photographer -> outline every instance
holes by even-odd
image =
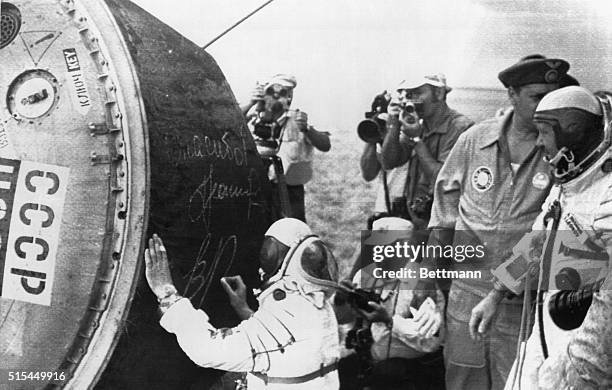
[[[295,109],[290,109],[293,97],[293,91],[297,84],[295,77],[289,75],[279,74],[274,76],[263,85],[257,84],[253,92],[249,103],[240,107],[256,140],[258,150],[262,156],[269,154],[277,154],[282,161],[289,199],[291,206],[292,216],[305,222],[304,186],[312,177],[313,147],[325,153],[331,149],[329,133],[318,131],[308,124],[308,116],[305,112]],[[277,175],[271,165],[269,175],[270,181],[277,182]]]
[[[387,108],[391,98],[390,94],[385,91],[375,97],[371,106],[371,111],[365,113],[366,119],[359,123],[357,129],[359,137],[366,143],[360,159],[360,165],[362,176],[368,183],[378,177],[380,182],[377,188],[377,193],[373,213],[372,220],[384,215],[391,215],[404,218],[408,218],[404,196],[406,179],[408,172],[408,163],[389,170],[382,170],[381,158],[382,144],[386,130]],[[371,220],[367,227],[371,229]]]
[[[542,212],[533,224],[533,231],[525,236],[514,249],[514,255],[494,271],[495,287],[472,311],[470,322],[470,332],[475,339],[487,332],[498,311],[499,303],[508,292],[529,294],[529,290],[535,286],[528,281],[537,279],[534,271],[539,268],[538,297],[536,320],[524,351],[518,355],[506,384],[506,389],[565,389],[569,387],[555,387],[554,383],[580,383],[577,388],[607,388],[610,384],[610,350],[601,354],[594,345],[611,345],[603,329],[598,332],[592,318],[588,322],[582,323],[593,299],[597,308],[590,315],[604,315],[607,306],[608,326],[610,317],[609,304],[604,303],[609,291],[598,293],[610,267],[610,249],[612,242],[612,159],[610,132],[610,102],[608,98],[599,100],[585,88],[571,86],[547,94],[538,105],[533,119],[538,131],[537,146],[544,152],[546,160],[552,166],[555,183],[543,205]],[[546,359],[557,359],[568,354],[578,353],[573,361],[558,364],[569,364],[560,372],[567,377],[555,378],[547,374],[555,363],[546,363]],[[584,358],[600,360],[594,365],[584,363]],[[592,356],[588,356],[583,352],[590,348]]]
[[[429,221],[434,183],[438,173],[460,134],[475,123],[449,107],[446,102],[446,96],[452,89],[447,85],[445,75],[439,74],[402,81],[397,88],[399,97],[392,100],[388,108],[387,132],[382,146],[382,165],[385,170],[398,167],[409,161],[410,163],[404,194],[408,212],[417,229],[426,229]]]
[[[444,390],[444,367],[440,346],[443,339],[443,323],[444,299],[441,291],[431,291],[428,298],[420,299],[415,293],[419,279],[381,277],[380,271],[396,271],[402,268],[417,270],[420,263],[393,258],[385,258],[382,262],[372,263],[358,271],[351,282],[355,292],[344,298],[356,316],[352,328],[346,335],[345,346],[357,352],[342,359],[339,365],[341,389],[352,390],[363,388],[378,390]],[[372,234],[363,245],[389,245],[398,242],[413,241],[413,226],[409,221],[395,217],[386,217],[374,221]]]

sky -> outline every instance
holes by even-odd
[[[263,81],[275,73],[289,73],[297,76],[298,84],[294,94],[294,106],[299,107],[322,127],[333,128],[352,126],[362,118],[374,95],[385,89],[392,90],[409,74],[444,73],[452,87],[502,88],[497,78],[498,72],[527,54],[540,53],[550,57],[563,57],[571,63],[571,73],[587,87],[593,89],[612,89],[612,73],[608,69],[612,61],[612,2],[607,0],[276,0],[206,49],[217,61],[239,101],[246,100],[256,81]],[[262,4],[263,0],[136,0],[137,4],[197,44],[204,45],[222,31]]]

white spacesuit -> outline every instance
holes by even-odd
[[[525,288],[526,280],[532,279],[531,287],[545,292],[539,302],[531,335],[519,353],[507,381],[506,390],[525,389],[542,389],[551,390],[612,388],[604,377],[610,375],[612,351],[600,351],[591,358],[600,360],[594,364],[595,368],[582,378],[577,374],[572,378],[564,377],[568,372],[567,366],[555,374],[549,358],[559,360],[559,364],[571,365],[576,372],[584,374],[579,360],[559,359],[568,354],[568,344],[582,322],[580,316],[573,312],[567,316],[570,322],[578,320],[575,324],[566,324],[550,315],[549,308],[560,302],[563,294],[601,283],[608,274],[609,260],[612,255],[612,153],[610,149],[610,107],[607,101],[600,101],[586,89],[578,87],[568,87],[550,93],[544,97],[538,106],[534,118],[540,134],[538,141],[541,147],[549,131],[558,153],[548,160],[553,165],[556,182],[542,208],[542,212],[535,221],[532,232],[525,236],[514,249],[514,256],[492,272],[499,283],[515,293],[519,293]],[[585,337],[601,338],[599,345],[611,345],[603,334],[592,333]],[[590,127],[581,125],[579,120],[595,123]],[[577,114],[570,118],[566,114],[570,110]],[[546,371],[540,369],[546,361]],[[523,320],[523,327],[530,325]],[[602,298],[596,294],[596,301]]]
[[[336,368],[339,357],[337,322],[329,300],[330,292],[334,285],[336,266],[332,255],[303,222],[287,218],[278,221],[270,227],[265,236],[273,237],[290,248],[284,259],[280,259],[278,270],[267,282],[267,286],[258,297],[259,309],[236,327],[229,329],[217,329],[212,326],[206,313],[193,307],[188,299],[180,299],[167,310],[160,322],[167,331],[175,334],[182,349],[197,365],[229,371],[247,372],[248,389],[304,389],[331,390],[339,387]],[[312,251],[313,246],[317,246],[319,251]]]

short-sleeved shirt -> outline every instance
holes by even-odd
[[[282,126],[282,136],[279,149],[278,154],[282,162],[287,185],[303,185],[310,181],[313,173],[313,169],[312,165],[314,152],[314,147],[306,136],[299,128],[295,120],[295,117],[298,110],[289,110]],[[254,105],[245,116],[250,119],[248,123],[249,129],[253,133],[256,113]],[[276,176],[272,167],[270,167],[269,176],[270,180],[275,180]]]
[[[484,297],[492,287],[492,276],[490,271],[511,255],[513,247],[526,232],[530,231],[533,223],[540,212],[552,184],[550,165],[543,160],[543,151],[535,146],[514,173],[512,168],[506,134],[511,122],[513,111],[501,117],[492,118],[474,126],[460,136],[439,173],[434,190],[434,202],[429,227],[455,229],[454,245],[484,245],[485,256],[479,259],[473,258],[460,262],[453,262],[454,270],[480,270],[483,278],[454,280],[458,285]]]
[[[282,138],[278,154],[283,163],[287,185],[302,185],[311,180],[313,172],[312,162],[313,162],[314,147],[302,131],[301,132],[295,120],[296,110],[289,110],[287,120],[284,126]]]
[[[394,199],[404,196],[405,186],[409,168],[409,161],[404,164],[386,171],[386,179],[389,197],[389,202],[393,203]],[[381,170],[378,176],[379,183],[377,191],[374,209],[374,212],[388,212],[385,197],[383,171]],[[381,148],[381,144],[376,144],[377,152],[377,158],[380,158]]]
[[[437,116],[433,122],[429,124],[423,123],[424,129],[422,140],[429,150],[432,156],[440,163],[444,163],[454,145],[461,134],[475,123],[469,118],[448,107],[441,115]],[[413,155],[409,162],[408,173],[405,185],[408,207],[416,198],[433,194],[434,186],[436,178],[423,171],[420,161],[415,156],[413,151]],[[400,142],[407,142],[408,138],[404,133],[400,133]],[[421,225],[419,220],[416,216],[410,215],[417,226]],[[427,227],[427,221],[425,221],[423,227]]]

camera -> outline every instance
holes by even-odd
[[[387,90],[382,93],[375,96],[371,106],[371,111],[365,112],[364,116],[366,119],[360,122],[357,127],[358,136],[366,143],[382,143],[385,132],[386,122],[379,117],[381,113],[387,113],[389,102],[387,99]]]
[[[400,117],[401,121],[405,122],[408,124],[415,124],[417,120],[417,117],[423,117],[423,108],[424,106],[422,102],[416,101],[405,101],[400,103],[401,112]]]
[[[366,312],[371,312],[372,309],[367,302],[375,302],[379,303],[382,302],[381,295],[373,291],[354,287],[350,281],[343,281],[338,285],[339,290],[337,297],[340,301],[349,303],[352,307],[360,309]]]
[[[570,330],[578,328],[583,322],[590,307],[594,293],[599,290],[604,281],[604,278],[592,284],[586,285],[579,289],[561,291],[551,297],[548,308],[551,318],[558,327],[564,330]],[[568,279],[569,284],[575,288],[576,282],[580,283],[580,279],[576,270],[567,267],[562,269],[556,277],[557,281],[560,279]]]
[[[281,139],[283,126],[280,124],[285,117],[283,104],[277,101],[269,109],[265,109],[262,104],[259,104],[257,112],[257,116],[253,124],[253,132],[255,144],[260,155],[265,156],[272,156],[277,154],[280,145],[279,140]]]
[[[367,143],[382,143],[384,137],[385,131],[385,127],[386,123],[378,117],[378,113],[374,114],[370,112],[365,112],[366,119],[360,122],[357,127],[357,132],[360,139]],[[368,115],[373,115],[369,117]]]
[[[355,288],[347,292],[347,300],[350,305],[354,307],[362,310],[366,312],[370,312],[373,311],[368,302],[375,302],[380,303],[382,300],[380,294],[373,291],[359,288]]]

